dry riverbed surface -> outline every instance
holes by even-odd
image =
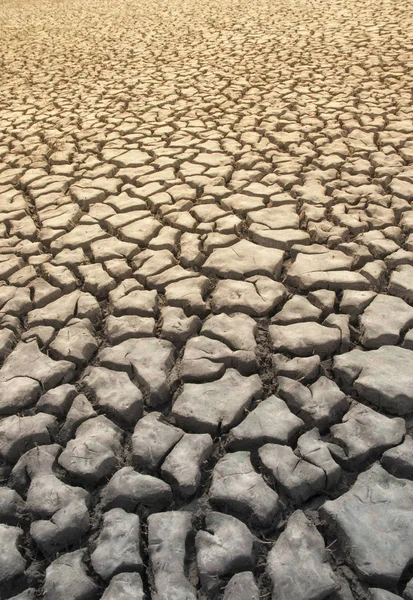
[[[408,0],[1,0],[0,15],[0,597],[4,600],[413,600],[413,115],[411,91],[413,82],[412,6]]]

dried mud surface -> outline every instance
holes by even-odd
[[[0,598],[20,600],[208,600],[412,600],[413,596],[413,207],[412,11],[409,1],[168,0],[88,0],[3,0],[0,6]]]

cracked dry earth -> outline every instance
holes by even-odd
[[[0,598],[18,600],[261,600],[413,600],[413,207],[412,11],[409,0],[260,0],[140,0],[30,0],[1,2],[0,98],[0,476]]]

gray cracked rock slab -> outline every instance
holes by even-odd
[[[72,319],[64,328],[59,331],[56,337],[49,346],[50,355],[57,360],[63,360],[73,362],[76,367],[84,366],[91,360],[98,348],[98,344],[95,337],[95,330],[91,322],[87,319]]]
[[[257,343],[255,337],[258,331],[258,327],[256,321],[247,315],[241,313],[237,313],[229,315],[222,313],[217,315],[212,315],[205,320],[202,326],[201,333],[203,335],[220,341],[225,343],[233,350],[255,351]]]
[[[318,289],[322,288],[334,290],[348,289],[364,290],[369,288],[369,281],[362,275],[351,270],[353,263],[353,258],[338,250],[330,250],[324,247],[324,251],[316,254],[298,253],[294,262],[288,271],[287,276],[287,283],[290,285],[299,289]]]
[[[244,239],[227,248],[223,248],[215,249],[207,259],[203,266],[203,271],[206,275],[216,276],[228,279],[242,279],[256,275],[267,276],[271,278],[278,279],[281,273],[282,262],[284,253],[280,250],[271,248],[265,248]]]
[[[282,283],[274,281],[268,277],[255,276],[239,281],[233,279],[225,280],[219,280],[211,296],[211,304],[212,308],[215,313],[230,313],[239,312],[244,313],[253,317],[262,317],[266,315],[278,305],[284,298],[286,294],[286,290]]]
[[[104,416],[98,416],[84,422],[77,428],[75,439],[70,440],[58,460],[60,466],[76,478],[89,485],[95,485],[103,478],[111,474],[116,468],[122,453],[121,441],[123,436],[123,431]]]
[[[27,331],[22,333],[21,341],[26,342],[36,341],[41,348],[46,348],[50,343],[53,339],[55,332],[54,328],[50,326],[35,326]]]
[[[258,367],[257,359],[254,351],[244,350],[233,350],[225,343],[202,335],[192,338],[187,342],[180,367],[181,376],[185,382],[204,382],[214,380],[223,375],[227,368],[232,368],[236,369],[243,375],[250,375],[256,371]]]
[[[196,493],[201,481],[201,470],[203,463],[211,456],[213,449],[213,440],[209,434],[190,434],[186,433],[180,439],[168,455],[162,465],[161,470],[161,475],[181,497],[188,498]]]
[[[175,382],[175,377],[173,372],[176,351],[174,346],[168,341],[155,338],[146,338],[144,339],[133,339],[127,340],[111,348],[107,348],[100,352],[99,361],[101,366],[116,370],[124,370],[131,376],[136,378],[150,406],[157,407],[166,403],[170,398]]]
[[[360,468],[368,462],[374,461],[386,450],[401,443],[406,432],[406,425],[404,419],[396,417],[391,419],[362,404],[356,404],[344,415],[342,423],[331,426],[332,441],[338,446],[331,445],[331,449],[335,459],[351,470]]]
[[[334,308],[336,300],[336,293],[331,290],[322,289],[309,292],[307,298],[312,304],[322,311],[323,318],[334,312]]]
[[[345,290],[343,293],[342,299],[340,305],[340,311],[344,313],[349,314],[354,321],[365,310],[377,295],[375,291],[367,291]]]
[[[389,284],[389,293],[411,303],[413,300],[413,287],[412,283],[413,270],[413,266],[409,265],[399,265],[391,274]]]
[[[61,298],[62,294],[61,290],[57,287],[52,285],[40,277],[38,277],[30,282],[29,286],[28,286],[31,292],[33,306],[37,309],[41,309],[47,305],[51,302]],[[13,301],[22,303],[23,299],[18,297],[18,293]]]
[[[118,344],[130,338],[153,337],[155,332],[155,320],[150,317],[142,317],[135,315],[126,315],[117,317],[113,315],[109,315],[106,319],[105,324],[105,329],[106,335],[110,343],[114,345]]]
[[[289,325],[271,325],[269,329],[273,350],[277,352],[286,352],[299,357],[306,357],[317,354],[324,358],[330,356],[339,348],[341,341],[340,331],[336,328],[332,327],[326,327],[315,322],[306,322],[304,323],[296,323]]]
[[[37,410],[51,414],[57,417],[62,417],[66,415],[77,393],[75,386],[68,384],[64,384],[50,390],[41,396],[36,406]]]
[[[25,502],[19,494],[14,490],[5,486],[0,488],[0,522],[6,525],[17,526],[26,519],[26,509]]]
[[[306,321],[318,321],[321,319],[322,311],[311,303],[307,298],[295,294],[272,319],[273,324],[288,325],[296,323],[300,323]]]
[[[120,228],[121,238],[125,241],[135,243],[139,245],[147,245],[153,237],[157,236],[163,225],[153,217],[150,216]]]
[[[127,571],[141,571],[143,568],[143,562],[140,547],[141,541],[140,524],[140,520],[138,516],[124,511],[123,509],[115,508],[104,514],[102,528],[96,543],[96,547],[90,557],[91,563],[94,570],[102,579],[106,580],[110,579],[114,576]]]
[[[163,421],[162,413],[158,412],[152,412],[145,416],[137,423],[132,436],[132,459],[135,466],[144,470],[155,471],[160,465],[166,456],[181,438],[184,434],[183,431]]]
[[[260,596],[260,592],[252,573],[247,571],[235,574],[230,580],[227,585],[224,592],[223,600],[259,600]]]
[[[225,510],[244,520],[251,520],[263,527],[267,527],[275,523],[279,507],[279,498],[276,492],[267,485],[261,475],[254,470],[250,458],[250,452],[240,451],[226,455],[218,461],[214,469],[210,491],[210,502],[220,510]]]
[[[80,487],[71,486],[58,478],[52,471],[54,464],[49,469],[45,463],[41,467],[31,472],[31,482],[27,493],[26,502],[27,509],[33,519],[48,519],[67,506],[74,503],[79,504],[90,504],[90,497],[88,492]],[[30,469],[30,464],[26,463],[27,469]]]
[[[171,284],[183,281],[191,278],[195,280],[199,278],[198,272],[185,269],[179,265],[176,265],[163,272],[148,278],[147,283],[149,289],[156,289],[160,293],[165,293],[166,288]]]
[[[286,402],[290,410],[304,421],[307,425],[319,427],[320,431],[324,431],[329,428],[332,424],[339,422],[349,406],[349,401],[347,397],[333,381],[323,376],[308,387],[297,381],[287,377],[278,376],[279,394]]]
[[[0,416],[12,415],[15,413],[30,407],[34,404],[41,393],[41,386],[39,382],[28,377],[20,377],[16,376],[9,380],[0,382]],[[13,385],[9,384],[11,380]]]
[[[279,397],[273,395],[268,398],[261,401],[255,409],[248,413],[245,419],[238,425],[231,430],[228,437],[228,447],[234,450],[245,450],[268,443],[288,444],[300,430],[304,426],[304,422],[290,411],[285,402]]]
[[[2,286],[0,293],[0,303],[2,312],[12,315],[18,316],[25,315],[32,307],[32,303],[30,297],[30,290],[27,288],[17,288],[13,286]]]
[[[143,397],[141,392],[138,387],[133,384],[127,373],[116,371],[102,367],[90,367],[86,372],[82,380],[88,390],[92,393],[97,404],[110,415],[113,416],[129,426],[135,424],[143,414]]]
[[[182,308],[170,306],[167,306],[161,309],[162,325],[161,338],[168,340],[178,346],[183,345],[187,339],[197,334],[201,327],[202,323],[198,316],[194,315],[187,317]]]
[[[324,320],[323,325],[328,327],[335,328],[339,331],[341,339],[338,349],[338,353],[348,352],[351,346],[350,315],[343,315],[331,314]]]
[[[300,436],[297,442],[297,453],[303,458],[314,465],[322,469],[325,475],[325,487],[327,490],[332,489],[339,483],[342,473],[342,469],[334,460],[330,451],[329,444],[322,440],[318,430],[315,428]]]
[[[98,302],[91,294],[77,290],[49,303],[43,308],[37,308],[29,312],[27,318],[29,327],[49,325],[58,328],[62,327],[70,320],[75,317],[80,319],[87,318],[94,324],[99,321],[101,314],[100,308]]]
[[[135,256],[132,262],[133,266],[136,269],[135,276],[143,285],[147,280],[148,278],[158,274],[177,264],[177,261],[170,250],[156,250],[146,249]]]
[[[185,568],[187,559],[186,552],[186,545],[193,532],[191,513],[184,511],[180,512],[171,511],[169,512],[150,515],[148,519],[148,550],[155,581],[155,589],[153,593],[154,600],[171,600],[171,598],[182,598],[182,600],[196,600],[197,596],[196,590],[185,576]]]
[[[130,573],[126,572],[114,576],[103,594],[100,600],[144,600],[144,593],[142,580],[140,574],[136,572]]]
[[[314,378],[318,375],[321,364],[321,358],[317,355],[305,357],[295,357],[291,359],[280,353],[275,353],[272,357],[272,363],[275,375],[298,380],[303,383],[314,380]]]
[[[397,584],[402,573],[413,557],[413,521],[411,509],[413,498],[413,482],[395,477],[383,469],[379,464],[375,463],[370,469],[360,474],[351,489],[335,500],[326,502],[320,509],[320,516],[328,522],[333,529],[349,563],[363,581],[375,586],[391,587]]]
[[[316,466],[298,457],[289,446],[285,446],[274,444],[266,444],[260,448],[258,452],[260,460],[264,468],[274,479],[288,496],[296,503],[301,504],[313,496],[325,489],[326,479],[324,471]]]
[[[70,553],[64,554],[55,560],[47,567],[43,591],[45,600],[93,600],[99,596],[99,587],[91,578],[87,573],[87,569],[84,560],[86,556],[86,549],[80,549]]]
[[[361,343],[367,348],[376,349],[386,345],[396,345],[400,342],[401,332],[413,326],[413,307],[409,306],[405,301],[399,298],[382,294],[378,294],[367,307],[359,319]]]
[[[272,596],[273,600],[322,600],[335,591],[338,587],[333,571],[328,561],[328,557],[323,538],[316,528],[306,517],[302,511],[297,511],[289,518],[286,528],[275,543],[269,554],[267,564],[267,570],[273,584],[273,591]]]
[[[7,417],[0,421],[0,455],[6,460],[10,462],[15,463],[24,452],[37,445],[43,445],[50,444],[56,435],[57,431],[57,422],[56,418],[45,413],[37,413],[36,415],[24,417],[20,417],[16,415]]]
[[[2,361],[9,355],[17,341],[17,337],[14,331],[7,328],[3,328],[0,333],[0,357]]]
[[[406,435],[404,441],[399,445],[384,452],[381,461],[382,466],[390,473],[401,478],[413,479],[413,441],[412,436]]]
[[[161,479],[150,475],[139,473],[131,467],[123,467],[116,472],[104,488],[101,495],[102,508],[105,510],[110,510],[114,508],[120,508],[130,512],[138,511],[141,509],[152,512],[165,509],[172,503],[172,492],[170,486]]]
[[[382,346],[381,348],[367,352],[356,349],[334,358],[334,372],[344,390],[353,388],[361,398],[366,400],[378,408],[382,408],[393,414],[402,415],[412,412],[413,408],[413,351],[403,348],[388,346]]]
[[[157,293],[154,289],[152,291],[141,289],[141,285],[136,282],[136,284],[140,288],[129,291],[129,293],[114,297],[113,292],[109,294],[110,304],[115,317],[121,317],[126,315],[150,318],[154,317],[158,309],[157,298]]]
[[[170,283],[165,287],[165,295],[169,306],[178,307],[182,308],[187,315],[195,315],[199,317],[204,317],[207,310],[207,306],[205,301],[205,297],[211,285],[209,279],[201,275],[202,276],[184,279]]]
[[[268,226],[270,229],[274,230],[290,228],[298,228],[299,222],[299,218],[295,210],[290,205],[284,205],[284,206],[264,208],[264,209],[248,213],[247,220],[248,225],[255,223]]]
[[[245,378],[233,369],[227,369],[222,378],[212,382],[200,384],[185,383],[181,393],[176,399],[171,412],[178,425],[189,432],[215,434],[220,430],[224,432],[241,421],[245,409],[249,407],[252,401],[260,397],[262,393],[262,383],[257,374]]]
[[[240,571],[250,569],[253,564],[253,549],[254,539],[247,526],[237,519],[231,516],[216,512],[211,512],[206,517],[204,529],[196,534],[195,542],[197,557],[197,563],[202,587],[208,595],[216,593],[220,587],[222,579]]]
[[[80,394],[75,397],[67,414],[66,419],[59,432],[58,438],[61,443],[67,443],[74,434],[79,426],[85,421],[97,416],[97,414],[93,407],[84,394]]]
[[[17,288],[13,286],[2,286],[0,293],[0,303],[2,312],[5,313],[17,316],[24,315],[32,308],[32,303],[30,299],[30,290],[26,288]]]
[[[62,450],[61,446],[57,444],[44,445],[36,446],[22,455],[13,468],[10,477],[10,483],[20,494],[24,495],[27,491],[33,478],[39,475],[46,474],[53,474],[53,470],[58,456]]]
[[[73,376],[75,368],[73,364],[67,361],[56,361],[41,352],[36,342],[32,341],[27,343],[21,342],[17,345],[15,349],[8,357],[0,370],[0,382],[10,382],[16,377],[29,378],[39,383],[45,391],[61,383],[65,383],[70,380]]]
[[[262,198],[253,197],[249,195],[241,194],[231,194],[231,195],[222,200],[221,203],[224,208],[233,210],[237,213],[244,215],[250,211],[255,210],[260,208],[264,208],[264,203]]]
[[[32,522],[30,529],[30,534],[37,546],[46,557],[53,555],[60,551],[64,550],[80,540],[88,531],[90,527],[90,519],[88,509],[84,501],[75,500],[64,505],[51,516],[50,520],[40,520]]]
[[[0,524],[0,538],[2,541],[2,550],[0,558],[0,584],[6,583],[23,574],[26,567],[26,561],[23,557],[19,549],[21,546],[23,534],[23,530],[18,527]]]

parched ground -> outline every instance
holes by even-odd
[[[2,0],[0,7],[0,357],[0,598],[19,600],[383,600],[413,600],[413,347],[413,28],[412,4],[407,0]]]

